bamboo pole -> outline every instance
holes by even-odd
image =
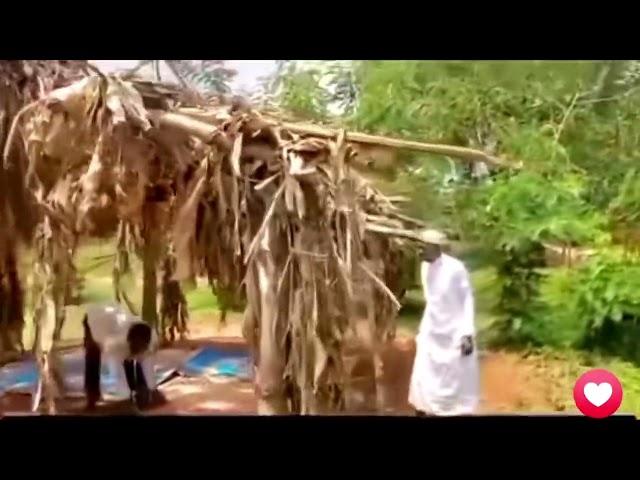
[[[390,147],[391,148],[410,150],[442,155],[469,161],[481,161],[496,166],[510,168],[520,168],[519,165],[512,164],[502,159],[489,155],[482,151],[470,148],[405,140],[382,136],[373,135],[357,132],[347,132],[345,137],[348,142]],[[339,134],[335,130],[324,127],[313,125],[284,122],[279,125],[295,133],[306,134],[328,138],[334,138]],[[274,126],[279,124],[274,121]]]
[[[395,228],[377,224],[373,223],[367,222],[366,226],[366,230],[371,232],[394,237],[402,238],[413,241],[421,243],[425,243],[423,239],[415,232],[399,228]]]
[[[181,113],[160,111],[156,110],[152,112],[152,119],[161,127],[178,130],[195,137],[209,144],[213,142],[216,146],[225,151],[230,151],[232,147],[232,143],[218,130],[217,126],[202,121]]]
[[[381,146],[392,148],[426,152],[427,153],[442,155],[469,161],[482,161],[498,167],[520,169],[522,164],[516,164],[488,154],[480,150],[464,147],[420,142],[355,132],[347,132],[345,137],[348,142]],[[169,123],[176,127],[178,123],[183,123],[193,128],[193,134],[204,140],[209,139],[215,134],[216,128],[209,123],[222,120],[220,111],[207,111],[195,108],[184,108],[175,113],[159,112],[160,123]],[[281,122],[273,119],[262,117],[265,126],[280,127],[286,129],[294,133],[334,139],[338,136],[340,130],[311,124],[287,122]],[[184,122],[178,119],[183,116]],[[204,133],[208,131],[208,136]]]

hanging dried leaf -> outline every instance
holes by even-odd
[[[348,167],[352,155],[347,132],[328,133],[324,127],[289,124],[285,127],[251,109],[232,112],[225,102],[199,107],[169,88],[148,82],[97,75],[51,95],[27,112],[19,130],[27,141],[26,155],[33,168],[28,192],[40,201],[43,212],[58,222],[54,228],[61,232],[67,218],[90,234],[126,223],[128,230],[121,253],[138,249],[152,240],[159,243],[157,259],[163,266],[161,321],[168,340],[186,330],[186,307],[175,280],[206,274],[212,289],[227,307],[243,298],[247,301],[243,331],[255,356],[260,411],[274,413],[314,413],[340,407],[345,378],[341,355],[346,330],[355,316],[355,306],[363,300],[353,285],[364,285],[375,314],[371,325],[380,336],[389,331],[396,314],[395,279],[399,275],[396,254],[420,223],[402,216],[392,202]],[[366,248],[375,236],[384,239],[383,248]],[[145,278],[154,279],[153,269],[146,268]],[[114,279],[127,271],[114,269]],[[58,244],[57,234],[46,237]]]
[[[236,177],[241,177],[240,158],[242,151],[243,134],[239,133],[234,140],[233,147],[230,158],[230,160],[233,172]]]

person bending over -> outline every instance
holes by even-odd
[[[93,410],[101,397],[100,378],[102,359],[108,362],[110,372],[116,376],[118,393],[126,391],[136,407],[143,408],[148,405],[155,390],[155,376],[152,355],[157,350],[158,342],[155,332],[138,317],[131,315],[118,305],[90,305],[83,319],[85,358],[85,391],[87,399],[87,409]]]

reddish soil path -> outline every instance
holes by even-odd
[[[481,411],[486,413],[511,412],[552,411],[549,392],[544,380],[532,365],[515,354],[501,353],[489,353],[481,357],[482,385],[482,398]],[[178,377],[159,387],[167,402],[144,413],[153,415],[194,414],[216,415],[239,414],[255,414],[257,406],[252,383],[235,379],[213,378],[190,378]],[[383,354],[385,368],[383,383],[385,395],[385,415],[411,414],[411,409],[406,400],[415,347],[413,339],[401,336]],[[363,347],[354,345],[347,350],[345,362],[351,371],[351,379],[347,388],[347,411],[352,414],[374,414],[372,402],[374,390],[372,379],[373,368]],[[177,363],[203,344],[212,342],[221,347],[237,348],[243,341],[238,338],[217,338],[182,342],[163,352],[164,357],[171,357]],[[19,414],[29,412],[30,396],[9,394],[0,398],[0,412],[7,414]],[[127,402],[112,402],[102,403],[95,415],[122,414],[133,413]],[[83,414],[84,399],[64,399],[57,404],[61,414]]]

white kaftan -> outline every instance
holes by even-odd
[[[128,331],[135,323],[143,323],[140,318],[132,315],[119,305],[102,305],[94,304],[87,307],[87,320],[93,339],[100,347],[102,356],[108,367],[110,374],[116,377],[116,397],[129,397],[129,391],[123,366],[124,360],[129,358],[137,360],[141,365],[147,386],[151,389],[155,389],[155,369],[153,361],[153,356],[158,346],[158,339],[156,333],[152,330],[152,339],[149,349],[136,357],[131,357],[127,340]]]
[[[422,318],[416,341],[416,354],[411,379],[409,395],[409,403],[418,410],[440,416],[462,415],[474,413],[479,402],[479,369],[475,338],[473,293],[468,272],[462,262],[446,254],[442,254],[434,263],[421,262],[421,279],[427,305]],[[462,356],[461,349],[462,337],[471,335],[474,340],[474,352],[467,356]]]

